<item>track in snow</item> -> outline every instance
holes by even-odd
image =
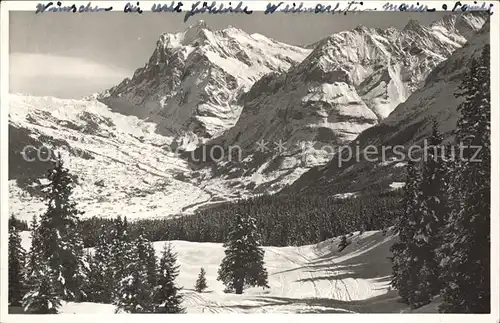
[[[265,247],[265,264],[268,271],[269,290],[256,287],[246,289],[243,295],[227,294],[223,292],[224,286],[217,279],[217,271],[224,256],[223,244],[215,243],[200,243],[181,241],[172,241],[173,248],[178,255],[178,262],[180,266],[180,274],[177,280],[178,284],[183,287],[184,305],[188,313],[308,313],[399,312],[406,308],[398,300],[396,292],[388,290],[391,272],[390,253],[389,248],[393,240],[393,236],[385,236],[379,231],[372,231],[361,234],[355,233],[351,238],[351,242],[342,252],[338,252],[339,238],[328,240],[315,245],[296,247]],[[88,308],[103,306],[96,311],[108,311],[111,305],[86,303],[82,304],[69,303],[63,306],[63,312],[86,313]],[[194,292],[194,285],[202,265],[205,270],[209,289],[202,293]],[[29,247],[29,232],[22,232],[23,246]],[[154,246],[159,256],[165,242],[155,242]]]

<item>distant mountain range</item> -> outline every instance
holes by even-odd
[[[224,146],[227,153],[230,147],[241,147],[243,151],[243,162],[226,160],[216,164],[214,174],[239,183],[241,189],[247,188],[261,192],[274,192],[291,183],[312,167],[323,165],[330,160],[336,148],[349,143],[364,131],[373,127],[392,114],[395,108],[410,97],[415,92],[431,81],[425,81],[433,70],[460,48],[483,26],[486,18],[482,15],[448,15],[429,26],[424,26],[412,19],[401,31],[392,28],[384,30],[362,27],[332,35],[319,42],[309,56],[285,73],[274,73],[261,78],[240,100],[243,110],[237,124],[222,135],[208,142],[207,146]],[[258,153],[256,143],[261,140],[268,142],[270,150]],[[286,151],[279,153],[274,149],[280,141],[285,143]],[[405,111],[403,118],[415,111]],[[394,114],[399,115],[400,107]]]
[[[362,132],[350,146],[359,145],[360,151],[369,145],[380,147],[392,147],[399,145],[407,148],[411,145],[422,145],[424,140],[430,135],[433,121],[437,121],[439,130],[443,135],[445,142],[449,142],[453,138],[452,131],[456,128],[456,124],[459,114],[456,109],[463,99],[455,96],[459,90],[459,86],[470,66],[473,59],[479,57],[484,46],[490,43],[489,23],[485,23],[481,30],[471,36],[469,42],[455,52],[445,61],[432,70],[425,80],[423,87],[414,92],[405,102],[399,105],[390,115],[377,125]],[[339,163],[340,155],[335,156],[327,165],[318,167],[305,174],[288,189],[305,193],[327,191],[333,193],[354,193],[366,190],[390,188],[392,183],[402,183],[405,179],[405,170],[404,163],[396,160],[396,156],[389,151],[385,162],[372,162],[362,159],[358,162],[353,159],[347,162]]]
[[[451,14],[427,27],[412,19],[403,29],[372,29],[360,26],[352,30],[334,34],[306,48],[284,44],[258,34],[250,35],[239,29],[232,27],[217,31],[210,30],[204,22],[198,22],[179,34],[162,34],[149,61],[132,76],[111,89],[82,100],[65,100],[18,95],[12,95],[9,116],[9,187],[11,210],[28,218],[42,207],[35,192],[49,164],[27,161],[20,155],[27,144],[37,147],[44,144],[51,148],[70,147],[69,166],[79,178],[81,202],[89,215],[111,216],[116,214],[145,217],[191,212],[201,207],[259,193],[272,193],[283,189],[307,192],[320,191],[330,194],[353,193],[374,187],[386,189],[402,181],[402,164],[353,162],[337,167],[333,153],[338,147],[358,142],[361,146],[418,143],[428,132],[431,118],[437,118],[442,131],[448,134],[456,122],[458,101],[453,95],[469,61],[489,40],[487,15],[475,14]],[[213,147],[219,147],[219,156],[209,156],[202,162],[193,160]],[[241,161],[228,156],[232,147],[241,147]],[[258,150],[257,142],[266,144],[267,149]]]

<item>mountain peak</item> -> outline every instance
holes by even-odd
[[[196,22],[189,27],[188,26],[188,30],[191,29],[206,29],[210,30],[210,29],[207,24],[204,20],[200,20]]]
[[[190,26],[184,31],[183,44],[187,45],[188,44],[195,42],[197,40],[202,39],[206,39],[206,31],[210,32],[211,31],[205,21],[201,20],[199,20],[194,24]]]
[[[360,24],[358,25],[354,28],[354,30],[362,32],[366,32],[370,30],[369,28],[363,25]]]
[[[434,27],[438,26],[443,27],[449,30],[463,29],[478,30],[482,27],[484,22],[488,16],[488,13],[482,12],[468,12],[466,13],[452,13],[432,23],[430,27]]]
[[[263,76],[271,72],[281,72],[302,61],[310,51],[294,46],[272,41],[264,36],[254,38],[242,30],[232,27],[221,30],[210,30],[204,21],[197,21],[182,31],[174,33],[163,33],[147,64],[143,67],[136,70],[131,80],[122,82],[108,91],[104,100],[118,109],[125,100],[127,106],[140,107],[135,109],[138,116],[147,115],[148,119],[153,115],[160,131],[173,139],[184,148],[191,148],[216,135],[234,125],[242,109],[238,101],[241,94],[248,89]]]
[[[237,27],[236,27],[232,25],[228,25],[223,31],[228,32],[228,31],[237,32],[241,32],[246,33],[246,32]]]
[[[488,18],[489,14],[485,12],[468,12],[464,13],[452,13],[434,22],[430,26],[431,28],[437,30],[444,30],[449,33],[460,34],[458,35],[464,36],[466,40],[471,38],[483,27],[484,23]]]
[[[419,21],[414,19],[410,19],[406,25],[404,26],[403,31],[408,31],[410,30],[415,31],[419,31],[424,27]]]

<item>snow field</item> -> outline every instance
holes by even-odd
[[[386,237],[379,231],[369,231],[362,234],[355,232],[347,237],[350,243],[342,252],[338,252],[339,237],[316,244],[296,247],[265,247],[265,265],[268,271],[269,289],[257,287],[245,289],[244,295],[225,294],[223,284],[217,280],[217,272],[224,255],[224,247],[218,243],[201,243],[182,241],[171,241],[174,250],[177,254],[180,273],[176,282],[183,287],[184,305],[188,313],[315,313],[328,312],[333,313],[348,312],[391,311],[403,309],[404,306],[395,302],[395,298],[389,287],[391,268],[389,248],[395,238],[389,233]],[[112,305],[106,304],[78,303],[66,303],[62,309],[62,313],[104,313],[113,312]],[[208,287],[204,293],[194,292],[194,285],[201,267],[205,268]],[[23,248],[29,248],[29,232],[22,232]],[[165,240],[152,243],[159,257]],[[384,305],[378,309],[382,301]]]

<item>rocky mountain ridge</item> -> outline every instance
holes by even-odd
[[[158,133],[174,137],[175,148],[190,150],[209,139],[217,136],[235,124],[243,108],[238,104],[239,97],[264,75],[271,72],[284,72],[291,66],[300,62],[311,50],[278,42],[259,34],[250,35],[243,31],[234,27],[213,31],[203,21],[199,21],[185,30],[176,34],[166,33],[162,34],[151,57],[144,67],[137,69],[132,77],[124,80],[118,85],[99,95],[99,100],[118,112],[137,116],[158,124]]]
[[[483,27],[475,34],[470,36],[470,41],[463,47],[454,52],[450,58],[440,64],[428,75],[422,88],[414,92],[405,102],[401,104],[385,119],[379,124],[362,132],[350,146],[353,150],[356,143],[361,151],[369,145],[376,147],[394,147],[398,145],[405,147],[405,153],[410,146],[421,146],[425,138],[430,135],[433,121],[438,121],[439,130],[443,135],[445,142],[450,142],[453,138],[452,132],[455,128],[459,114],[456,109],[463,99],[454,95],[459,91],[459,86],[473,59],[479,57],[484,46],[490,43],[489,23],[485,23]],[[373,162],[361,157],[359,161],[353,159],[339,163],[342,155],[338,154],[325,166],[317,167],[306,173],[288,189],[293,191],[310,192],[319,192],[327,190],[333,194],[356,194],[361,191],[388,189],[404,184],[406,160],[402,162],[391,150],[387,150],[386,159],[382,161],[381,149],[378,149],[378,155],[370,157],[378,157],[377,161]]]
[[[208,142],[206,147],[223,147],[225,156],[214,165],[214,176],[241,183],[238,188],[265,192],[276,192],[312,167],[323,165],[328,162],[338,148],[349,143],[364,131],[378,124],[413,93],[424,86],[426,78],[436,67],[464,45],[485,22],[486,16],[475,14],[452,14],[426,27],[415,20],[410,20],[403,29],[372,29],[360,26],[352,30],[331,35],[319,42],[308,57],[285,73],[274,73],[261,78],[240,100],[243,110],[237,123],[222,135]],[[242,148],[242,160],[236,160],[228,153],[234,147]],[[201,148],[196,151],[196,159],[200,160]],[[255,143],[267,143],[266,150]]]

